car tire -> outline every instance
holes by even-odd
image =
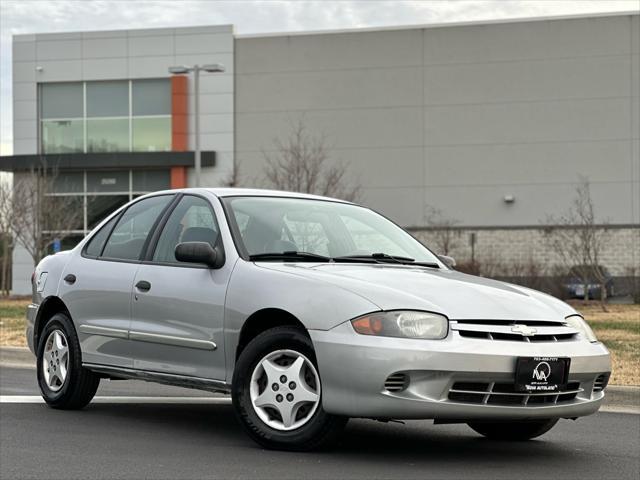
[[[93,398],[99,385],[100,377],[95,373],[83,368],[79,340],[71,319],[65,313],[57,313],[48,321],[39,337],[37,352],[37,378],[42,397],[50,407],[58,409],[80,409],[86,406]]]
[[[270,329],[257,336],[243,350],[236,364],[232,384],[232,395],[234,408],[241,423],[252,439],[265,448],[294,451],[309,451],[329,446],[337,439],[349,419],[324,412],[321,403],[321,384],[312,342],[305,331],[295,327],[284,326]],[[307,402],[306,399],[315,395],[316,399]]]
[[[543,419],[545,420],[529,421],[499,422],[469,422],[468,425],[476,432],[492,440],[522,441],[533,439],[546,433],[557,423],[559,419]]]

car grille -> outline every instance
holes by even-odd
[[[609,378],[609,374],[601,374],[595,379],[593,387],[593,392],[599,392],[603,391],[606,387],[608,383]]]
[[[565,322],[557,321],[531,321],[493,320],[489,321],[481,320],[459,320],[451,323],[451,329],[457,331],[459,335],[463,337],[492,340],[502,340],[524,342],[552,342],[571,341],[576,339],[578,332],[574,329],[567,326]],[[524,330],[528,330],[527,335],[512,330],[515,328],[520,328]]]
[[[408,376],[403,373],[395,373],[386,378],[384,386],[385,390],[392,392],[399,392],[405,390],[408,386]]]
[[[455,382],[449,391],[448,398],[451,401],[462,403],[501,405],[534,406],[543,405],[553,405],[573,400],[583,390],[580,386],[580,382],[571,382],[562,390],[558,392],[530,393],[516,391],[514,384],[508,383],[489,383],[467,382]]]

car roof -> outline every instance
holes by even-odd
[[[311,199],[344,203],[353,203],[347,201],[335,198],[309,194],[277,190],[261,189],[239,188],[184,188],[180,189],[167,190],[160,192],[155,192],[151,195],[162,193],[174,193],[178,192],[189,193],[199,193],[208,192],[220,198],[240,196],[269,197],[281,197],[292,198]]]

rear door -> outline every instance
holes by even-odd
[[[218,380],[225,380],[225,350],[223,332],[225,295],[232,268],[228,261],[222,268],[214,270],[203,265],[178,262],[175,258],[174,251],[178,243],[192,241],[208,242],[213,246],[223,247],[217,219],[209,200],[203,197],[187,194],[182,197],[168,216],[151,247],[155,246],[137,271],[133,287],[132,320],[130,335],[133,347],[134,368]]]
[[[60,296],[67,306],[78,330],[83,356],[83,362],[124,367],[133,367],[128,337],[131,318],[131,292],[136,272],[139,267],[144,247],[155,224],[175,195],[161,195],[140,200],[106,223],[88,242],[80,255],[75,256],[66,267],[60,287]]]

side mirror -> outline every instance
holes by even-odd
[[[224,254],[217,249],[214,249],[208,242],[187,242],[179,243],[175,249],[175,258],[180,262],[204,264],[211,268],[217,269],[222,267],[224,263]]]
[[[454,258],[449,256],[443,255],[438,255],[438,258],[448,267],[452,269],[456,266],[456,262]]]

